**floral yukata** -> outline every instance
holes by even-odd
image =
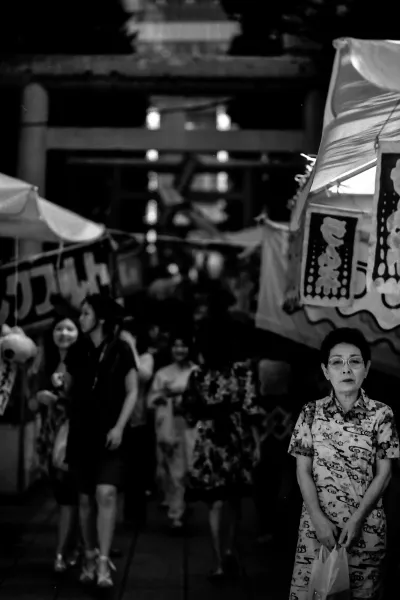
[[[257,404],[254,372],[247,363],[236,362],[233,366],[220,371],[201,368],[193,372],[183,401],[182,410],[188,422],[196,424],[197,436],[194,448],[192,467],[189,474],[189,480],[192,496],[211,501],[225,499],[230,496],[241,496],[252,483],[255,461],[255,440],[251,430],[264,419],[264,413]]]
[[[325,514],[340,530],[358,507],[373,479],[376,461],[380,459],[397,459],[399,455],[399,442],[392,409],[383,403],[371,400],[362,392],[353,408],[345,413],[333,394],[321,400],[309,403],[304,406],[294,429],[288,452],[294,456],[308,456],[313,458],[312,472],[321,508]],[[380,585],[381,568],[386,546],[386,519],[381,498],[376,507],[364,521],[360,537],[349,549],[350,580],[353,598],[364,599],[376,598]],[[303,503],[290,596],[290,600],[306,600],[312,564],[320,548],[312,521]]]

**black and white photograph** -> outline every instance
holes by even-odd
[[[0,600],[394,600],[400,583],[400,401],[400,37],[392,3],[369,4],[359,0],[72,0],[62,4],[45,0],[20,0],[2,5],[0,48]]]

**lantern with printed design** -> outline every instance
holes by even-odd
[[[358,234],[358,225],[359,219],[357,215],[336,212],[329,209],[313,207],[306,216],[300,291],[302,304],[335,307],[351,306],[354,299],[355,277],[357,258]]]
[[[4,414],[10,398],[16,377],[18,366],[26,364],[29,360],[35,357],[37,350],[35,343],[27,336],[21,328],[17,327],[10,328],[9,326],[3,324],[0,334],[0,417]]]

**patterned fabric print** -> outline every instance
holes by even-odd
[[[42,424],[37,441],[37,449],[40,463],[40,467],[47,476],[52,465],[52,458],[54,443],[58,432],[60,428],[67,420],[67,404],[64,399],[60,399],[53,405],[47,406],[43,408],[42,417]]]
[[[197,434],[189,482],[192,489],[202,494],[224,495],[231,489],[237,490],[252,483],[252,475],[254,467],[254,440],[251,429],[264,415],[263,411],[255,404],[256,392],[254,373],[245,363],[236,363],[231,369],[221,372],[202,369],[192,374],[182,408],[189,423],[197,423]]]
[[[68,414],[69,402],[68,391],[71,385],[71,377],[66,371],[65,364],[60,364],[57,371],[64,373],[65,383],[64,388],[58,391],[54,390],[51,385],[45,386],[57,395],[57,401],[47,406],[41,406],[40,410],[42,425],[37,440],[37,450],[39,458],[39,462],[40,468],[44,475],[48,475],[49,471],[52,467],[52,458],[55,439],[61,426],[68,420]]]
[[[294,456],[302,455],[313,458],[313,476],[322,510],[331,521],[341,529],[358,507],[374,477],[374,470],[377,459],[395,459],[399,457],[399,442],[392,410],[385,404],[371,400],[363,392],[353,409],[346,413],[333,395],[304,406],[294,429],[288,452]],[[386,539],[386,518],[381,499],[363,524],[361,537],[349,550],[349,561],[352,598],[373,599],[379,590],[382,561],[385,555]],[[312,522],[303,504],[299,530],[299,534],[290,596],[291,600],[306,600],[311,567],[320,547]]]

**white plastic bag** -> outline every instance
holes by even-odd
[[[312,568],[308,592],[308,600],[350,600],[350,586],[348,562],[346,549],[342,547],[336,548],[330,553],[325,547],[321,546],[319,555],[314,562]]]

